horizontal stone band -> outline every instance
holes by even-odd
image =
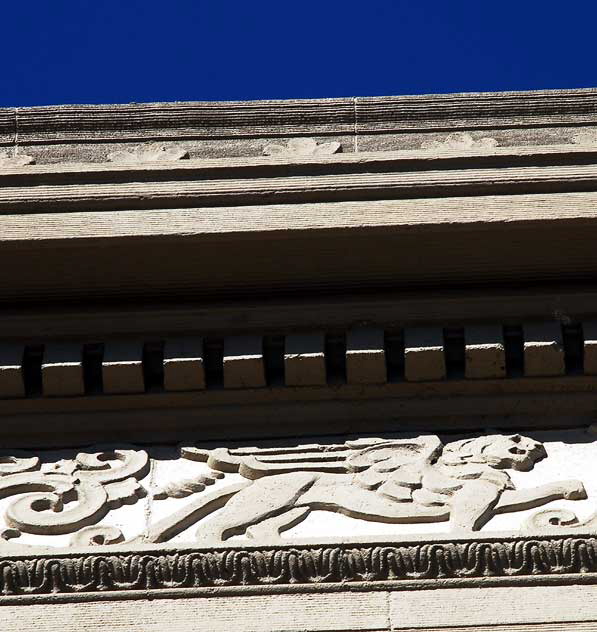
[[[20,556],[0,559],[0,604],[3,598],[21,596],[117,592],[141,590],[163,590],[254,586],[321,585],[341,583],[463,579],[472,581],[490,578],[516,578],[597,573],[597,539],[593,537],[554,537],[408,544],[303,546],[252,548],[231,548],[209,551],[152,552],[148,551],[60,555]]]

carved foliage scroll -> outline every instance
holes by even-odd
[[[107,514],[110,510],[135,501],[146,492],[138,482],[149,470],[149,456],[144,450],[103,447],[96,452],[78,454],[75,459],[56,463],[42,469],[38,457],[31,455],[6,456],[0,457],[0,498],[19,495],[6,509],[5,520],[11,530],[4,534],[4,539],[14,539],[20,532],[45,535],[56,535],[72,533],[97,522]]]

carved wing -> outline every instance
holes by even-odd
[[[411,502],[413,490],[421,487],[421,482],[427,468],[436,458],[441,451],[442,443],[436,435],[430,435],[409,439],[388,441],[363,449],[349,458],[348,463],[352,471],[358,472],[356,482],[362,487],[369,489],[377,489],[380,494],[387,497],[400,502]]]
[[[333,444],[327,445],[313,444],[294,447],[272,448],[239,448],[235,449],[221,448],[210,450],[193,447],[186,447],[181,449],[181,456],[188,459],[206,462],[213,470],[223,472],[237,472],[248,479],[255,479],[270,475],[301,471],[328,472],[340,473],[349,471],[346,460],[356,451],[347,444]]]
[[[361,439],[340,444],[319,444],[274,448],[219,448],[208,450],[196,447],[181,447],[181,454],[184,458],[205,462],[214,470],[224,472],[237,472],[246,478],[253,479],[276,474],[303,471],[338,473],[362,472],[372,467],[387,478],[387,473],[419,463],[430,462],[441,448],[442,444],[437,436],[423,436],[413,439],[387,441],[380,438]]]

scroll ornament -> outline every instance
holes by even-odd
[[[23,533],[46,535],[60,535],[78,532],[77,541],[81,541],[84,528],[94,525],[111,510],[126,504],[133,504],[146,493],[138,481],[149,472],[149,456],[144,450],[113,448],[107,446],[94,448],[98,451],[77,454],[76,459],[61,461],[53,465],[42,465],[39,457],[25,453],[13,453],[0,456],[0,498],[19,494],[18,498],[11,502],[6,510],[5,519],[9,527],[0,536],[5,541],[17,538]],[[89,536],[97,538],[100,534],[95,532]]]
[[[548,457],[543,444],[526,436],[493,434],[444,443],[435,434],[405,439],[364,438],[332,444],[315,444],[273,448],[184,446],[179,449],[180,458],[201,463],[195,475],[158,484],[152,491],[153,500],[178,499],[173,510],[158,521],[152,522],[130,542],[157,543],[169,541],[189,528],[194,528],[196,543],[215,546],[237,535],[269,542],[279,541],[281,533],[304,521],[313,510],[340,513],[365,521],[391,524],[448,522],[451,532],[465,534],[481,530],[495,515],[539,507],[557,499],[579,500],[587,497],[582,481],[565,480],[517,490],[508,470],[530,471],[537,462]],[[75,458],[43,465],[38,456],[23,452],[0,455],[0,497],[16,496],[5,511],[6,528],[0,534],[5,547],[17,543],[21,533],[44,535],[74,534],[70,542],[76,545],[103,545],[124,542],[123,534],[113,526],[100,524],[109,511],[135,502],[146,493],[139,481],[149,472],[150,460],[147,451],[130,447],[105,446],[77,454]],[[573,514],[551,510],[540,512],[527,521],[526,530],[566,526],[595,526],[597,520],[580,523]]]

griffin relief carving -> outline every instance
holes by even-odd
[[[45,463],[38,455],[25,452],[0,452],[0,498],[10,498],[4,512],[4,528],[0,529],[1,547],[23,546],[21,534],[50,536],[71,534],[71,544],[78,546],[99,546],[124,542],[123,532],[104,517],[126,504],[133,504],[146,494],[141,479],[154,500],[160,500],[159,520],[152,519],[150,501],[147,520],[130,542],[165,543],[189,528],[194,528],[197,543],[218,544],[236,535],[275,541],[285,531],[305,520],[312,510],[344,514],[355,519],[388,524],[448,522],[453,533],[478,532],[494,515],[539,507],[557,499],[580,500],[587,496],[580,480],[566,480],[517,490],[509,471],[527,472],[548,455],[543,444],[526,436],[493,434],[444,443],[435,434],[406,439],[363,438],[339,443],[267,448],[241,448],[187,446],[180,448],[178,458],[188,461],[177,478],[179,461],[172,450],[166,470],[157,469],[145,480],[154,461],[147,451],[133,446],[96,446],[73,457]],[[551,509],[528,518],[522,530],[532,531],[552,526],[596,526],[597,518],[580,523],[570,511]]]
[[[182,457],[205,462],[215,471],[239,473],[247,481],[226,486],[206,496],[200,496],[183,511],[152,526],[145,540],[160,542],[169,539],[195,522],[193,516],[206,516],[199,523],[196,536],[199,541],[223,541],[235,534],[273,538],[305,519],[313,509],[334,512],[369,521],[391,523],[422,523],[448,521],[454,531],[478,531],[495,515],[536,507],[558,499],[580,500],[587,497],[581,481],[569,480],[517,491],[507,470],[530,471],[539,460],[548,456],[542,443],[520,435],[490,435],[443,444],[437,436],[430,435],[406,440],[369,439],[324,446],[318,445],[276,449],[224,449],[206,450],[186,448],[181,451]],[[222,509],[215,517],[210,515],[217,509]]]

